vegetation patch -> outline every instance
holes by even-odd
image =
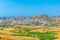
[[[56,39],[55,34],[52,32],[42,32],[44,33],[38,32],[29,32],[25,33],[21,33],[13,34],[13,36],[29,36],[38,38],[40,40],[52,40]]]

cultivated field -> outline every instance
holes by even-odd
[[[52,40],[52,39],[56,40],[60,40],[60,27],[45,27],[47,28],[40,26],[26,26],[19,25],[11,27],[8,28],[0,29],[0,40]]]

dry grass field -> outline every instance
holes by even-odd
[[[13,30],[17,31],[19,30],[15,28],[17,27],[8,27],[10,28],[6,28],[2,30],[0,30],[0,35],[1,39],[0,40],[38,40],[38,38],[36,38],[28,36],[12,36],[10,35],[15,33],[11,31],[15,31]],[[60,27],[51,27],[45,28],[38,26],[22,26],[22,28],[30,28],[31,29],[36,28],[34,30],[30,30],[30,32],[45,32],[52,31],[56,33],[57,35],[56,34],[57,38],[56,40],[60,40]]]

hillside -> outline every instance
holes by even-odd
[[[55,36],[55,38],[56,40],[60,40],[60,31],[59,30],[60,30],[60,27],[48,27],[48,28],[45,28],[40,26],[15,26],[15,27],[4,28],[6,29],[0,30],[0,37],[1,37],[1,40],[40,40],[41,38],[44,38],[44,40],[46,39],[52,40],[50,36],[54,36],[52,38]],[[39,37],[38,35],[42,35]],[[37,35],[36,37],[35,35]],[[44,37],[41,36],[44,36]],[[41,33],[43,33],[41,34]],[[52,34],[52,35],[51,35]],[[49,35],[50,35],[50,36]],[[48,36],[48,37],[47,37]],[[40,37],[41,37],[41,38]],[[45,37],[45,38],[44,38]]]

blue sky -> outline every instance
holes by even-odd
[[[39,13],[42,14],[46,14],[50,16],[56,16],[60,15],[60,0],[0,0],[0,16],[30,16],[35,15]]]

